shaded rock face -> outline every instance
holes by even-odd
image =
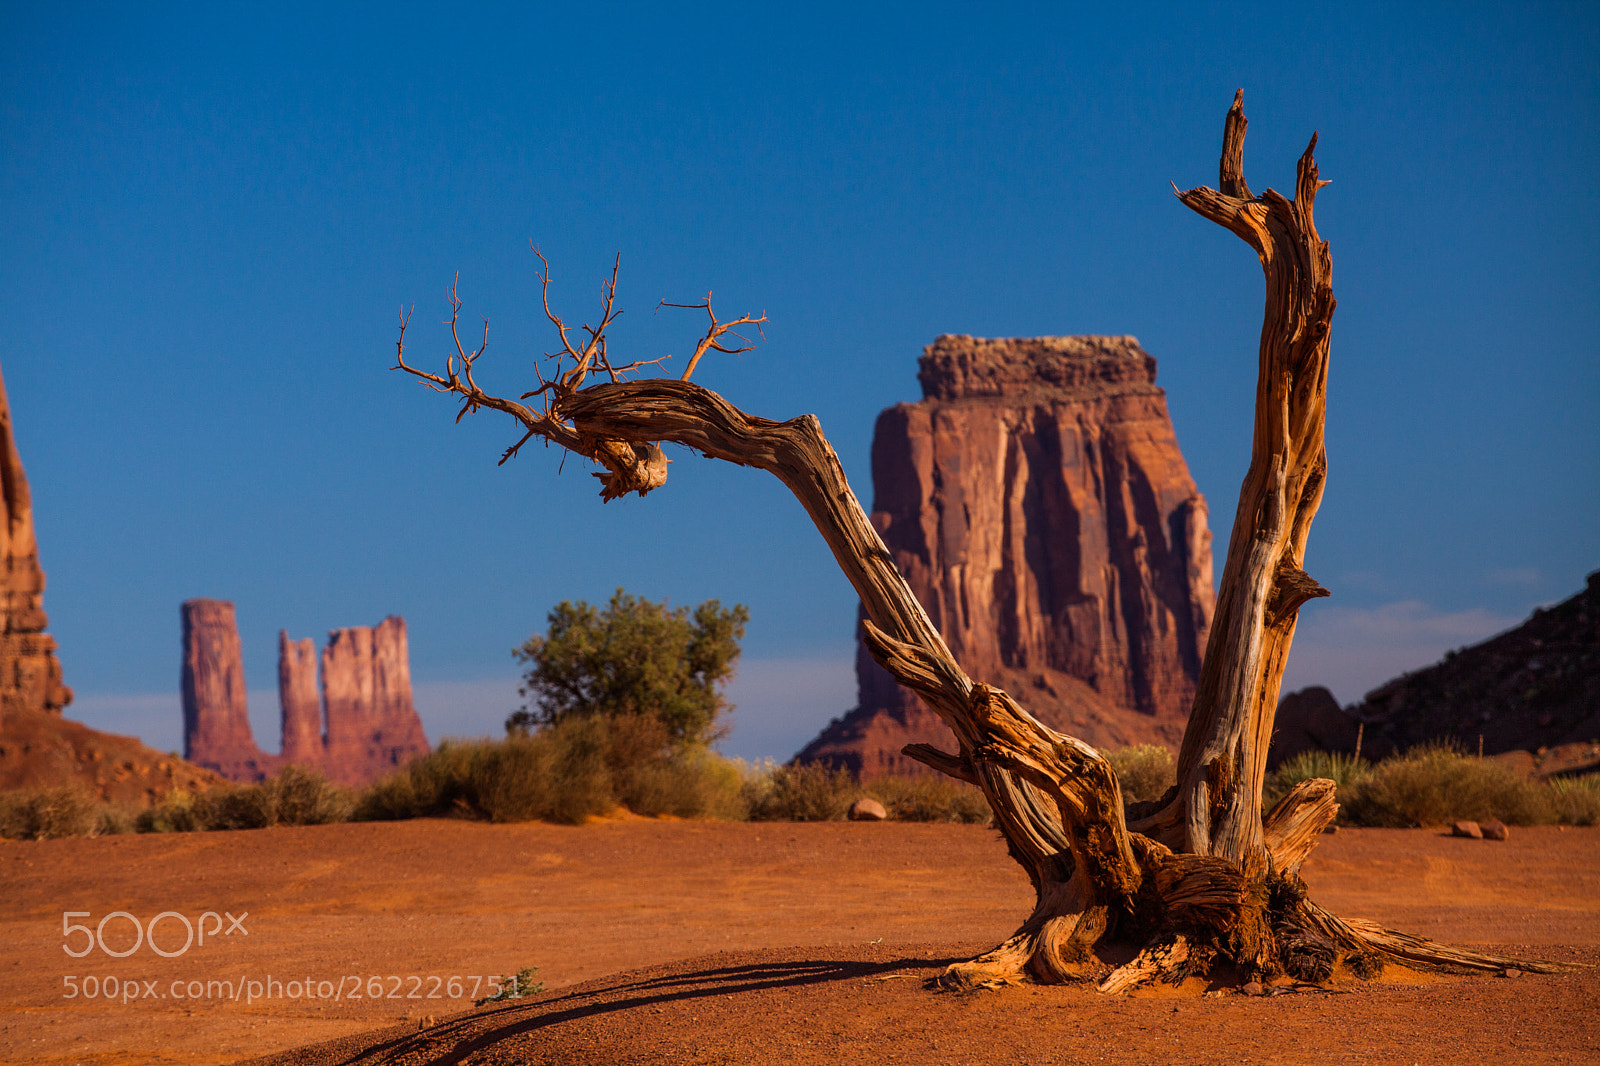
[[[1042,721],[1100,746],[1180,741],[1215,603],[1207,507],[1182,459],[1151,358],[1131,337],[1086,336],[999,340],[944,335],[926,349],[919,366],[925,400],[888,409],[879,416],[873,444],[874,523],[909,583],[969,675],[1007,689]],[[796,758],[847,766],[867,776],[924,770],[898,750],[913,740],[954,745],[942,723],[859,649],[859,708],[830,726]]]
[[[1268,767],[1274,768],[1284,761],[1304,751],[1313,750],[1347,753],[1354,753],[1360,725],[1354,717],[1343,710],[1331,692],[1323,686],[1314,686],[1284,696],[1276,709],[1273,735],[1268,754]]]
[[[321,656],[321,692],[317,691],[319,658],[312,639],[294,640],[279,631],[279,693],[282,734],[280,755],[262,753],[253,740],[247,714],[241,652],[233,604],[224,601],[196,600],[184,603],[184,657],[183,692],[187,759],[230,779],[244,782],[261,781],[288,763],[316,768],[336,782],[353,785],[372,781],[430,749],[412,698],[405,620],[393,615],[376,627],[353,627],[332,631]]]
[[[354,627],[333,631],[321,659],[323,696],[327,718],[325,762],[330,778],[347,782],[371,780],[430,750],[413,702],[406,628],[403,618],[391,616],[375,627]]]
[[[1590,573],[1585,590],[1551,608],[1536,610],[1524,624],[1476,645],[1453,652],[1437,664],[1390,681],[1371,692],[1349,712],[1366,723],[1363,751],[1375,758],[1437,739],[1450,740],[1475,753],[1481,736],[1485,755],[1521,750],[1537,753],[1571,751],[1560,769],[1570,772],[1584,764],[1584,753],[1600,746],[1600,574]]]
[[[25,712],[58,714],[72,699],[72,690],[64,685],[54,639],[46,633],[47,619],[42,603],[45,576],[39,564],[29,487],[15,442],[5,384],[0,378],[0,496],[4,503],[4,522],[0,529],[0,723],[9,715]]]
[[[249,722],[241,650],[234,605],[227,601],[194,598],[181,606],[184,652],[181,683],[185,736],[185,759],[233,780],[255,781],[271,774],[277,761],[257,748]]]

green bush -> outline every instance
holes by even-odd
[[[512,653],[528,667],[521,692],[530,702],[505,722],[508,733],[527,733],[536,726],[556,724],[572,717],[651,718],[662,722],[675,743],[705,745],[721,734],[716,720],[730,708],[720,689],[733,674],[749,613],[742,604],[725,611],[718,600],[708,600],[693,610],[640,599],[619,588],[603,611],[587,603],[563,601],[548,614],[548,632],[534,635]]]
[[[1499,820],[1509,824],[1528,825],[1554,822],[1558,814],[1555,793],[1550,787],[1530,781],[1495,761],[1466,756],[1449,745],[1425,745],[1375,765],[1360,781],[1346,807],[1351,821],[1361,825],[1395,827],[1444,825],[1457,820]]]
[[[1371,772],[1371,765],[1351,754],[1307,749],[1287,759],[1266,777],[1263,790],[1263,810],[1269,811],[1300,782],[1312,779],[1330,779],[1336,784],[1336,797],[1341,805],[1341,816],[1348,816],[1343,806],[1350,803],[1363,781]]]
[[[0,794],[0,837],[23,840],[43,840],[77,836],[91,836],[103,832],[117,832],[122,822],[111,809],[80,788],[64,787],[22,790]]]
[[[1563,823],[1584,826],[1600,825],[1600,774],[1591,773],[1583,776],[1550,779],[1549,786],[1558,819]]]
[[[948,822],[972,824],[986,824],[992,819],[992,810],[982,792],[972,785],[943,775],[926,774],[915,776],[898,776],[877,778],[861,789],[864,794],[881,801],[891,820],[919,822]]]
[[[1116,772],[1125,802],[1151,801],[1160,799],[1175,782],[1175,763],[1171,750],[1159,745],[1136,745],[1105,753],[1105,757]]]

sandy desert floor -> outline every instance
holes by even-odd
[[[928,992],[923,979],[1005,937],[1029,909],[1031,889],[994,832],[979,827],[890,824],[732,824],[625,819],[575,828],[438,821],[0,844],[0,1061],[34,1063],[219,1063],[266,1056],[275,1062],[700,1063],[1456,1062],[1600,1063],[1600,829],[1516,828],[1506,843],[1454,839],[1433,831],[1348,830],[1325,838],[1303,871],[1316,897],[1335,911],[1454,943],[1586,966],[1557,976],[1438,978],[1390,969],[1381,981],[1258,999],[1191,987],[1113,999],[1083,988],[1016,988],[961,997]],[[536,965],[544,993],[474,1009],[493,977]],[[145,927],[164,912],[151,939],[136,943],[133,919]],[[102,945],[85,932],[63,934],[63,923],[100,928]],[[188,942],[184,919],[208,933]]]

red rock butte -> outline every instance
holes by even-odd
[[[253,739],[246,709],[241,650],[233,603],[198,598],[183,604],[183,698],[186,758],[235,781],[260,781],[290,763],[314,768],[343,784],[362,784],[380,777],[430,750],[412,698],[406,625],[402,617],[390,616],[376,627],[351,627],[332,631],[320,658],[321,689],[318,693],[318,660],[312,639],[294,640],[279,632],[279,686],[282,735],[280,754],[262,753]]]
[[[971,677],[1005,688],[1042,721],[1098,746],[1181,741],[1216,598],[1207,510],[1180,452],[1152,358],[1133,337],[1091,336],[991,339],[945,335],[924,350],[919,371],[924,400],[887,409],[878,417],[872,449],[873,524],[953,653]],[[850,768],[863,776],[928,771],[900,753],[906,743],[954,744],[942,722],[873,662],[863,646],[857,660],[859,706],[831,724],[795,758]]]

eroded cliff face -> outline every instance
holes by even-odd
[[[282,729],[281,754],[263,753],[255,744],[248,721],[240,644],[233,605],[225,601],[197,600],[184,603],[184,710],[187,759],[235,781],[261,781],[286,763],[316,768],[333,781],[353,785],[371,782],[430,749],[412,698],[405,620],[393,615],[376,627],[351,627],[332,631],[320,657],[322,692],[317,691],[319,658],[312,639],[295,640],[279,631],[279,693]]]
[[[1155,386],[1155,360],[1130,337],[1085,336],[996,340],[943,335],[924,351],[919,372],[925,399],[884,410],[876,426],[872,456],[875,525],[911,586],[970,676],[1006,688],[1041,720],[1099,746],[1155,741],[1177,745],[1187,716],[1214,606],[1211,541],[1206,508],[1179,450],[1161,390]],[[874,663],[863,647],[858,654],[859,707],[823,732],[797,758],[849,766],[867,776],[923,770],[898,750],[913,740],[954,745],[942,723]]]
[[[39,563],[29,487],[14,439],[11,415],[4,384],[0,378],[0,493],[4,506],[4,521],[0,528],[0,722],[15,714],[27,712],[57,714],[72,700],[72,690],[64,685],[54,638],[46,633],[47,618],[42,606],[45,577]]]

